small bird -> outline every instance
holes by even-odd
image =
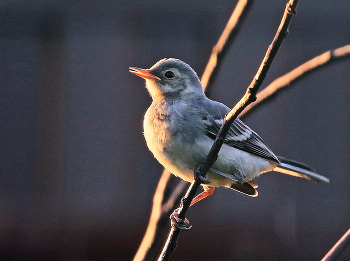
[[[129,71],[134,74],[145,79],[147,88],[153,101],[145,114],[143,125],[146,142],[149,149],[157,160],[170,172],[186,181],[191,182],[194,176],[194,171],[197,165],[203,163],[213,143],[226,115],[230,110],[226,105],[209,99],[205,95],[199,78],[194,70],[187,64],[180,60],[172,58],[166,58],[159,61],[149,69],[130,67]],[[215,187],[226,187],[253,197],[257,196],[257,184],[252,180],[264,172],[275,171],[307,179],[316,182],[329,182],[328,178],[318,174],[309,166],[303,163],[277,156],[267,147],[261,137],[240,120],[236,119],[231,126],[216,160],[207,173],[207,178],[211,180],[209,184],[202,184],[204,191],[192,200],[191,205],[208,196],[214,192]]]

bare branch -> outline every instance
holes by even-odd
[[[330,50],[308,61],[296,68],[290,72],[275,80],[263,90],[257,94],[257,102],[251,104],[240,114],[240,118],[241,117],[249,112],[250,114],[257,106],[259,103],[259,106],[271,100],[276,95],[281,91],[286,89],[291,86],[291,82],[292,83],[303,78],[308,75],[316,69],[324,68],[322,66],[328,65],[333,62],[350,56],[350,44],[333,50]]]
[[[350,243],[350,228],[342,237],[333,247],[325,256],[321,261],[335,261]]]
[[[289,25],[294,14],[298,1],[299,0],[290,0],[287,5],[281,22],[276,34],[253,80],[242,98],[229,113],[226,117],[219,131],[212,147],[204,163],[196,168],[195,172],[198,171],[200,176],[204,177],[209,169],[215,161],[225,138],[230,127],[233,122],[237,117],[248,105],[256,100],[256,94],[267,73],[274,58],[284,38],[287,34]],[[168,239],[158,260],[169,260],[171,255],[176,247],[180,231],[179,227],[172,226]],[[185,196],[182,200],[181,206],[177,210],[178,217],[183,220],[185,220],[185,215],[196,192],[200,185],[200,181],[196,178],[192,183]]]

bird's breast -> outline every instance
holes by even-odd
[[[193,176],[193,168],[195,165],[193,162],[193,158],[191,154],[192,142],[189,142],[190,139],[185,137],[193,135],[185,135],[189,132],[183,130],[181,122],[181,115],[170,108],[165,109],[159,106],[151,106],[146,112],[144,120],[144,134],[148,148],[152,152],[154,156],[164,167],[177,176],[180,176],[183,180],[191,181]]]
[[[168,145],[170,141],[170,133],[168,130],[171,123],[170,115],[164,108],[160,108],[155,106],[151,106],[147,111],[145,115],[144,122],[144,134],[148,147],[154,154],[157,152],[162,152]]]

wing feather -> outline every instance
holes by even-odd
[[[261,137],[256,133],[252,130],[240,120],[236,119],[231,126],[225,139],[224,143],[230,146],[244,151],[254,155],[268,160],[274,162],[279,163],[277,156],[267,147]],[[213,111],[206,113],[206,117],[202,120],[205,124],[206,133],[210,138],[214,140],[223,122],[225,115],[229,110],[227,107],[220,103],[216,103],[219,109],[214,115]]]

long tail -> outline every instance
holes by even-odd
[[[316,182],[316,183],[323,182],[329,183],[329,179],[321,175],[314,172],[314,169],[307,165],[303,163],[278,156],[278,158],[281,163],[281,164],[277,166],[274,170],[275,171],[286,174],[294,176],[300,177]]]

